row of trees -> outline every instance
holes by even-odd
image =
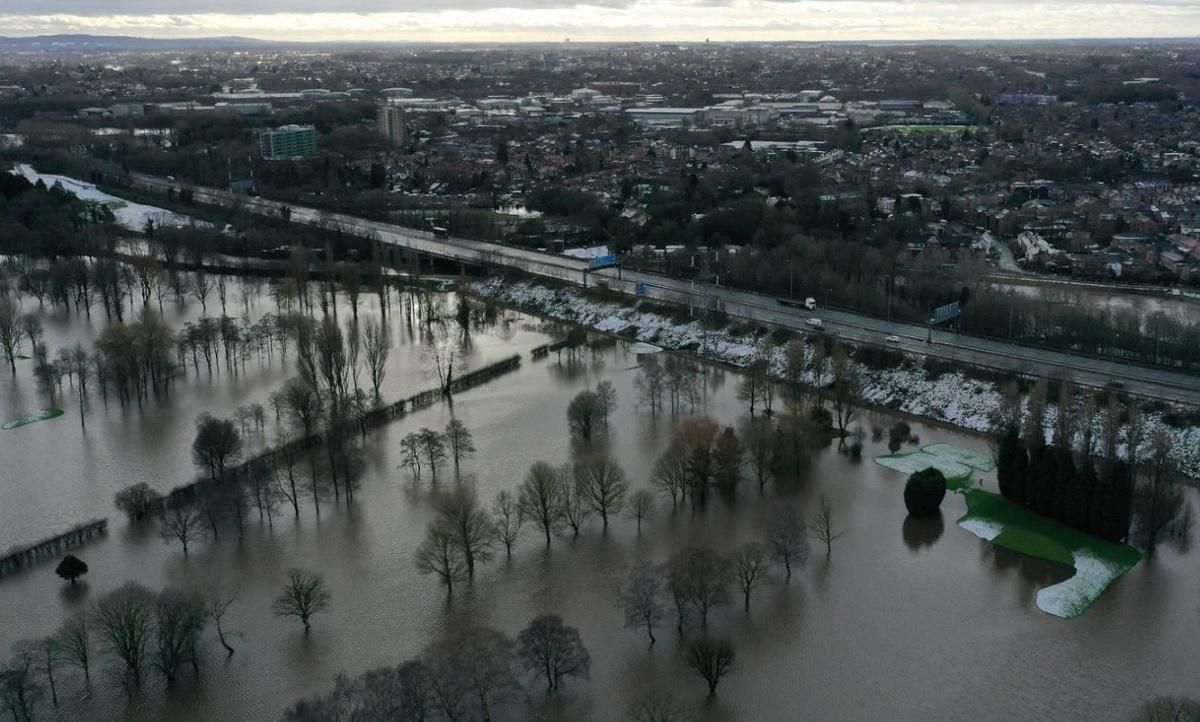
[[[605,455],[594,455],[583,458],[573,466],[555,467],[545,462],[534,463],[516,494],[506,490],[499,492],[490,509],[485,509],[472,488],[460,485],[435,497],[437,517],[430,525],[423,541],[416,551],[415,562],[419,571],[436,576],[451,594],[455,584],[473,577],[477,564],[489,562],[502,546],[508,556],[528,524],[539,528],[549,546],[555,533],[569,527],[576,536],[593,515],[598,515],[606,529],[610,518],[627,510],[639,523],[652,513],[653,501],[649,492],[644,490],[631,494],[629,481],[621,467]]]
[[[394,667],[381,667],[352,678],[340,673],[330,693],[294,704],[284,715],[284,720],[298,722],[333,722],[337,720],[391,721],[446,720],[490,719],[501,710],[526,703],[525,678],[542,678],[548,692],[557,692],[567,679],[586,679],[590,676],[591,658],[576,628],[566,625],[558,615],[546,614],[534,618],[514,639],[491,627],[475,627],[457,632],[449,638],[427,646],[419,655]]]
[[[1101,414],[1098,399],[1090,396],[1078,401],[1072,384],[1062,381],[1049,444],[1046,440],[1046,383],[1040,383],[1030,395],[1027,413],[1022,417],[1015,404],[1004,421],[997,448],[999,486],[1003,497],[1075,528],[1115,542],[1124,541],[1133,529],[1135,539],[1151,553],[1163,540],[1183,534],[1191,523],[1190,513],[1176,482],[1172,440],[1167,430],[1160,427],[1149,437],[1149,453],[1139,475],[1139,457],[1146,433],[1143,415],[1135,403],[1124,409],[1113,394]],[[1122,453],[1121,426],[1125,429]]]

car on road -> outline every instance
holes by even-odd
[[[900,343],[901,340],[899,336],[894,335],[890,335],[885,338],[886,343],[896,344]]]
[[[810,318],[805,322],[808,326],[819,329],[823,327],[823,323],[821,319],[814,318]]]

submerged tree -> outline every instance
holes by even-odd
[[[79,577],[88,573],[88,565],[77,557],[73,555],[69,554],[63,558],[55,569],[55,573],[63,579],[67,581],[72,585],[75,585]]]
[[[768,551],[766,545],[756,542],[750,542],[738,548],[732,558],[732,564],[733,576],[738,590],[742,593],[745,611],[749,612],[751,592],[766,582],[768,571]]]
[[[94,608],[93,622],[104,649],[121,661],[124,673],[136,684],[140,683],[147,663],[154,626],[155,594],[132,581],[103,596]]]
[[[273,615],[281,617],[294,617],[300,620],[304,626],[306,637],[310,630],[311,619],[314,615],[328,610],[333,597],[327,589],[322,577],[315,573],[299,569],[290,569],[287,574],[287,580],[282,591],[272,604]]]
[[[439,518],[433,523],[449,532],[454,543],[461,552],[469,578],[474,577],[476,562],[483,563],[491,560],[494,554],[495,534],[491,517],[479,501],[474,489],[460,486],[451,491],[440,495],[435,502]]]
[[[625,627],[645,627],[651,645],[657,641],[653,631],[666,615],[661,601],[662,579],[658,569],[645,562],[640,562],[631,569],[626,581],[620,590],[619,602],[623,609],[625,617]]]
[[[437,576],[446,587],[448,594],[453,594],[454,583],[467,579],[467,566],[460,546],[456,543],[454,533],[443,524],[436,523],[427,528],[426,537],[418,547],[414,559],[418,571],[423,574],[431,574]]]
[[[803,565],[807,558],[809,549],[804,518],[792,503],[778,502],[771,509],[768,515],[766,539],[767,548],[775,561],[785,567],[786,579],[790,580],[794,567]]]
[[[731,642],[726,639],[715,640],[707,637],[703,637],[688,646],[685,653],[685,660],[689,667],[705,680],[708,686],[710,696],[715,696],[720,681],[731,671],[735,656],[735,651]]]
[[[210,478],[218,480],[224,478],[226,467],[240,456],[242,449],[242,439],[233,421],[226,419],[218,419],[206,413],[198,417],[196,422],[197,432],[192,447],[193,460],[196,466],[206,469]]]
[[[564,524],[566,498],[564,480],[560,471],[546,462],[538,461],[533,464],[519,488],[518,507],[523,516],[539,525],[544,533],[547,547],[550,546],[552,534]]]
[[[524,516],[519,507],[517,499],[507,490],[502,490],[497,496],[492,508],[492,527],[499,542],[504,545],[507,556],[511,556],[513,546],[518,539],[524,520]]]
[[[463,422],[457,419],[452,419],[445,428],[443,436],[454,465],[455,478],[460,477],[460,462],[473,455],[476,450],[473,441],[472,435]]]
[[[526,668],[545,677],[548,691],[558,691],[564,677],[588,678],[590,673],[590,656],[583,644],[577,628],[565,625],[559,615],[545,614],[534,618],[518,637],[520,659]]]

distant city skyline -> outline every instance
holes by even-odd
[[[337,3],[302,0],[198,0],[186,4],[186,13],[170,12],[170,2],[142,0],[8,0],[0,6],[0,34],[14,36],[66,33],[125,35],[164,38],[239,35],[269,40],[443,42],[620,41],[799,41],[1098,38],[1115,37],[1183,37],[1200,35],[1200,3],[1193,0],[1053,0],[1046,2],[1007,0],[950,2],[946,0],[800,0],[791,3],[757,0],[600,0],[578,4],[556,0],[463,0],[452,5],[411,0],[353,0]]]

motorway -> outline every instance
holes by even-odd
[[[1120,382],[1123,392],[1152,399],[1200,406],[1200,379],[1195,375],[1016,345],[997,340],[960,335],[950,331],[934,330],[931,343],[926,342],[928,331],[924,325],[890,321],[831,309],[810,310],[783,306],[772,296],[647,273],[611,269],[589,272],[584,260],[480,241],[435,237],[432,233],[311,208],[238,195],[218,189],[187,185],[197,203],[241,207],[252,212],[278,217],[284,205],[291,209],[290,221],[335,228],[387,244],[469,264],[515,268],[529,274],[587,286],[601,280],[610,288],[634,296],[636,284],[644,284],[644,297],[703,310],[720,310],[732,316],[774,324],[811,333],[810,319],[820,319],[823,331],[860,344],[888,346],[902,351],[984,368],[1051,378],[1069,378],[1081,385],[1098,388]],[[141,188],[165,194],[167,189],[185,187],[173,180],[133,173],[130,180]],[[898,337],[898,342],[886,342],[888,336]]]

